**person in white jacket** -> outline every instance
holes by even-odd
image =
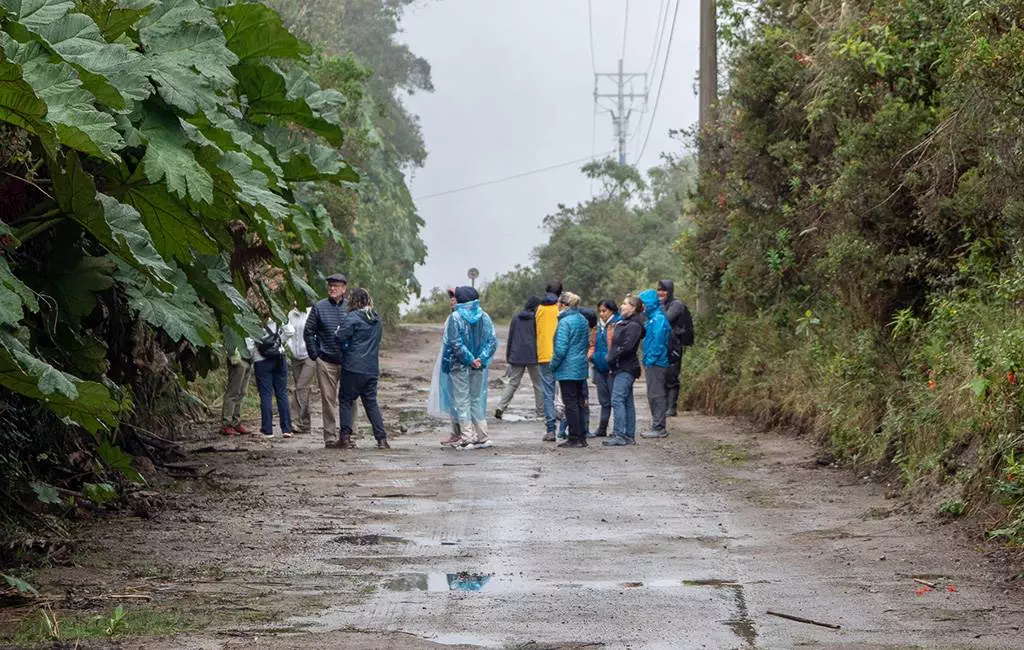
[[[309,357],[304,339],[302,335],[311,308],[307,307],[304,311],[300,311],[296,305],[288,314],[288,324],[282,329],[289,349],[290,363],[289,391],[293,430],[296,434],[308,433],[311,429],[310,400],[312,385],[316,372],[316,362]]]

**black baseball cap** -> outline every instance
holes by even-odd
[[[344,274],[340,273],[336,273],[327,277],[326,280],[328,284],[333,283],[338,283],[347,284],[347,278]]]

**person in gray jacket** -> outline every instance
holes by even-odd
[[[528,372],[533,386],[536,413],[538,417],[544,417],[544,400],[542,380],[538,367],[536,333],[535,313],[541,299],[532,295],[527,301],[524,309],[513,318],[510,325],[506,354],[506,359],[508,366],[508,381],[498,406],[494,414],[495,418],[500,420],[520,385],[523,375]]]

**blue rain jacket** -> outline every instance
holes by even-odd
[[[671,328],[663,311],[655,289],[649,289],[640,293],[638,297],[644,304],[647,321],[644,342],[643,363],[646,368],[654,366],[667,368],[669,364],[669,346],[671,334]]]
[[[498,341],[492,321],[488,314],[481,309],[479,300],[473,300],[458,305],[447,321],[442,344],[443,348],[442,371],[447,373],[464,367],[469,368],[475,359],[479,358],[485,369],[489,366],[497,349]]]
[[[550,367],[557,381],[586,381],[588,374],[589,328],[586,318],[576,309],[566,309],[558,315],[558,322],[554,342],[554,352]]]
[[[621,319],[618,314],[613,314],[607,324],[602,324],[599,320],[596,330],[594,353],[591,360],[596,371],[602,374],[606,374],[610,371],[607,361],[608,349],[607,326],[619,322]]]

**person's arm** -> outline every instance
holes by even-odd
[[[513,349],[513,342],[516,337],[516,333],[519,326],[519,320],[518,316],[513,316],[509,329],[509,335],[506,347],[506,362],[510,362]]]
[[[596,350],[597,327],[589,331],[588,351],[587,356],[588,361],[592,361]]]
[[[566,355],[569,342],[569,332],[567,327],[563,327],[560,321],[555,331],[553,356],[550,365],[552,371],[556,370],[562,363]]]
[[[487,337],[485,341],[479,357],[482,367],[488,367],[490,364],[497,349],[498,341],[493,323],[488,314],[484,314],[483,319]]]
[[[320,350],[318,338],[319,316],[318,310],[314,306],[311,310],[304,327],[303,332],[303,337],[306,345],[308,357],[315,361],[319,356]]]

